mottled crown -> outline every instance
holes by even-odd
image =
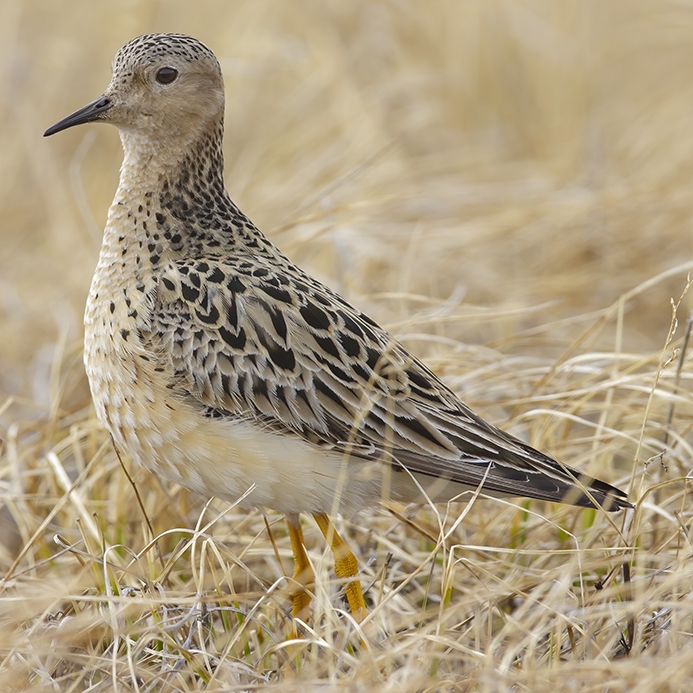
[[[136,68],[145,66],[158,59],[165,57],[178,57],[190,61],[204,60],[216,65],[221,75],[221,68],[215,55],[208,47],[198,40],[183,34],[159,33],[139,36],[126,44],[118,51],[113,61],[112,68],[114,74],[124,72],[126,75]]]

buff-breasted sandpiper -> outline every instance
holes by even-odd
[[[469,489],[615,509],[630,507],[622,491],[597,479],[587,478],[479,418],[440,379],[375,322],[287,259],[230,200],[223,179],[224,85],[220,65],[210,49],[191,37],[174,33],[139,36],[117,51],[111,81],[103,95],[45,131],[47,136],[82,123],[103,122],[118,126],[124,151],[119,185],[109,215],[85,313],[85,364],[97,413],[118,446],[155,473],[201,494],[235,501],[252,487],[243,504],[268,507],[285,513],[295,559],[293,614],[302,614],[310,601],[303,586],[312,579],[299,522],[299,513],[312,513],[335,553],[335,573],[345,581],[349,606],[357,619],[366,613],[355,558],[331,526],[327,513],[367,508],[386,498],[415,503],[425,490],[434,501],[446,501]]]

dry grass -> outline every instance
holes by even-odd
[[[0,4],[0,502],[0,689],[7,691],[533,691],[688,691],[693,674],[692,507],[686,481],[691,462],[693,406],[690,350],[679,360],[690,298],[677,305],[678,328],[670,304],[686,292],[693,204],[693,11],[688,3],[657,0],[471,0],[234,0],[99,3],[19,1]],[[359,629],[346,612],[322,541],[310,522],[304,526],[318,576],[313,617],[292,640],[288,611],[289,542],[281,518],[203,502],[134,468],[132,486],[94,418],[81,365],[81,313],[107,208],[116,183],[120,148],[115,130],[92,126],[43,142],[44,128],[102,92],[113,53],[126,39],[153,30],[187,31],[208,43],[222,60],[227,82],[227,183],[235,201],[294,259],[388,326],[482,414],[565,460],[630,490],[638,509],[625,517],[534,502],[511,503],[477,498],[465,506],[376,509],[338,523],[361,559],[372,615]]]

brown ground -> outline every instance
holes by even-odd
[[[691,258],[693,143],[693,6],[659,0],[349,0],[224,0],[119,2],[17,0],[0,4],[0,575],[0,683],[1,690],[193,690],[370,691],[687,691],[693,674],[690,504],[683,479],[691,467],[692,362],[678,358],[691,297],[678,305],[679,329],[668,339],[673,306],[685,290]],[[110,59],[124,41],[149,31],[183,31],[206,42],[222,61],[227,87],[226,173],[231,197],[291,257],[387,326],[487,417],[567,461],[628,489],[639,510],[627,518],[542,504],[485,500],[447,508],[401,509],[411,524],[377,510],[339,522],[362,561],[372,615],[360,640],[344,613],[324,545],[310,523],[304,527],[320,577],[313,617],[298,643],[287,642],[289,542],[278,516],[268,513],[276,554],[260,512],[249,515],[215,502],[202,517],[202,501],[134,469],[134,479],[163,557],[147,548],[149,534],[135,494],[93,417],[81,363],[81,317],[106,212],[117,183],[120,149],[116,129],[89,125],[43,141],[43,129],[100,94],[108,82]],[[620,567],[623,557],[631,558],[630,583]]]

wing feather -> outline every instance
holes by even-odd
[[[576,479],[589,488],[597,503],[610,499],[611,508],[628,506],[623,493],[610,485],[581,475],[480,419],[437,377],[376,324],[323,285],[288,264],[282,269],[281,256],[273,272],[247,261],[234,264],[206,258],[203,263],[182,261],[165,266],[152,307],[150,332],[141,336],[171,378],[171,390],[196,403],[208,415],[245,418],[287,435],[296,435],[315,444],[367,460],[388,459],[410,472],[472,486],[483,483],[485,490],[559,501],[576,488]],[[590,499],[580,492],[568,499],[578,505],[593,505]]]

